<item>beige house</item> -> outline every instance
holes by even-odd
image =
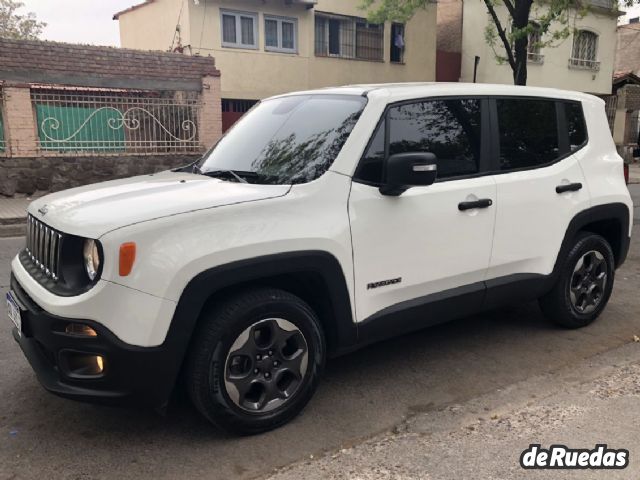
[[[192,55],[213,56],[222,74],[223,119],[226,127],[256,100],[284,92],[355,83],[425,81],[435,81],[436,45],[436,6],[432,3],[405,25],[387,22],[383,25],[371,24],[365,19],[366,13],[359,9],[360,0],[149,0],[114,15],[119,22],[122,47],[151,50],[179,50]]]
[[[617,19],[620,13],[617,8],[617,3],[611,0],[587,0],[588,8],[586,15],[571,14],[570,28],[575,30],[569,37],[553,46],[539,48],[539,37],[532,33],[529,44],[528,85],[575,90],[598,94],[610,94],[616,47],[616,31]],[[485,39],[485,31],[491,20],[483,0],[445,0],[438,3],[439,29],[439,38],[448,38],[447,33],[452,30],[458,35],[462,31],[461,54],[461,72],[460,81],[471,82],[476,78],[477,82],[513,84],[512,71],[508,63],[498,63],[494,52]],[[503,4],[498,2],[495,8],[503,26],[510,28],[508,12]],[[546,8],[543,1],[534,3],[531,17],[533,21],[544,13]],[[496,52],[501,53],[502,47],[498,42]]]

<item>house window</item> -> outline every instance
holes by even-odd
[[[540,25],[534,22],[529,22],[529,30],[527,36],[527,61],[531,63],[535,63],[542,64],[545,56],[541,54],[541,30]],[[512,51],[515,51],[516,29],[512,24],[511,39],[511,45]]]
[[[255,100],[247,99],[222,99],[221,103],[222,109],[222,133],[226,132],[232,126],[259,101]]]
[[[530,24],[531,29],[528,35],[528,42],[527,61],[534,63],[543,63],[544,57],[541,53],[541,29],[540,25],[532,21]]]
[[[405,39],[405,25],[397,23],[393,23],[391,26],[390,58],[390,62],[395,63],[404,63]]]
[[[384,24],[372,24],[361,18],[322,14],[316,14],[315,19],[315,56],[327,56],[375,61],[383,61]]]
[[[257,40],[258,36],[257,25],[257,14],[241,12],[221,11],[222,35],[222,47],[257,49]]]
[[[222,99],[222,113],[239,113],[243,114],[250,110],[258,101],[256,100],[232,99]]]
[[[293,53],[297,53],[297,23],[296,19],[267,16],[265,14],[265,50],[278,52]]]
[[[584,30],[579,30],[574,36],[572,56],[569,60],[569,67],[595,70],[599,70],[601,64],[596,60],[597,56],[598,35],[590,31]]]

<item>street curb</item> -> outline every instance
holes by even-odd
[[[0,224],[0,238],[21,237],[25,235],[26,223],[26,219],[14,219],[18,221],[15,222]]]

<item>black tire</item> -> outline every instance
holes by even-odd
[[[230,433],[245,435],[261,433],[278,427],[293,419],[306,405],[315,391],[325,361],[325,340],[319,321],[314,311],[301,299],[287,292],[271,288],[256,288],[238,294],[204,313],[194,334],[187,360],[185,373],[186,385],[190,397],[197,410],[216,426]],[[306,368],[303,374],[304,354],[299,353],[307,347]],[[240,389],[245,387],[251,385],[247,394],[241,396]],[[283,400],[273,397],[274,392],[287,398]],[[273,398],[260,409],[258,405],[267,402],[267,398]],[[231,346],[237,354],[232,356]],[[290,330],[292,324],[298,331]],[[283,340],[287,345],[281,347]]]
[[[601,314],[609,299],[613,288],[615,272],[615,262],[613,253],[610,245],[602,236],[589,232],[580,232],[577,236],[573,246],[563,261],[557,281],[552,290],[538,300],[544,315],[559,325],[568,328],[580,328],[589,325]],[[589,261],[595,265],[593,274],[588,271]],[[603,279],[595,279],[604,271],[607,276]]]

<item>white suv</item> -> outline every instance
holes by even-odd
[[[178,170],[73,189],[37,199],[30,205],[26,248],[13,260],[8,312],[16,325],[14,335],[46,389],[65,397],[108,402],[132,401],[163,408],[181,375],[197,409],[215,425],[240,433],[254,433],[277,427],[294,417],[312,397],[326,358],[387,337],[512,302],[538,299],[546,316],[569,328],[587,326],[602,312],[611,294],[615,271],[627,255],[632,225],[632,204],[623,176],[623,162],[616,152],[601,99],[580,93],[537,88],[458,84],[405,84],[356,86],[282,95],[259,103],[199,162]]]

